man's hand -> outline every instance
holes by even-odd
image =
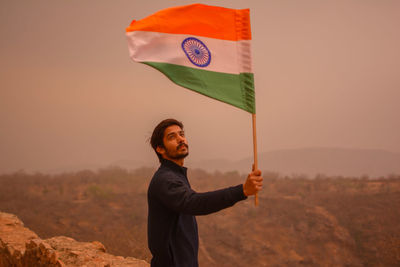
[[[243,185],[243,191],[246,197],[247,196],[248,196],[256,194],[258,191],[262,189],[262,183],[263,179],[261,175],[261,171],[259,170],[253,170],[248,176],[245,183]]]

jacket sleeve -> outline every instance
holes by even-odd
[[[206,215],[234,205],[238,201],[248,198],[243,194],[243,186],[242,184],[235,186],[210,192],[198,193],[193,190],[183,181],[171,174],[165,173],[162,179],[158,179],[154,186],[154,192],[159,200],[166,206],[176,212],[194,215]]]

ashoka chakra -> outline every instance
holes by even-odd
[[[211,54],[209,50],[203,42],[193,37],[190,37],[185,39],[182,43],[182,48],[189,60],[195,65],[199,67],[205,67],[209,65],[211,60]]]

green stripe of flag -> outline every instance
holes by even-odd
[[[254,114],[255,110],[254,75],[252,73],[230,74],[226,73],[216,72],[192,68],[168,63],[148,62],[141,62],[153,67],[166,75],[172,81],[179,85],[202,94],[232,105]]]

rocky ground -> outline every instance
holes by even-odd
[[[130,257],[125,258],[120,256],[115,256],[107,253],[104,245],[97,241],[90,242],[79,242],[69,237],[59,236],[43,240],[36,235],[37,234],[25,227],[22,221],[12,214],[0,212],[0,267],[9,267],[11,266],[20,267],[44,266],[49,267],[75,266],[91,266],[95,267],[114,266],[119,266],[146,267],[150,265],[147,262]]]

